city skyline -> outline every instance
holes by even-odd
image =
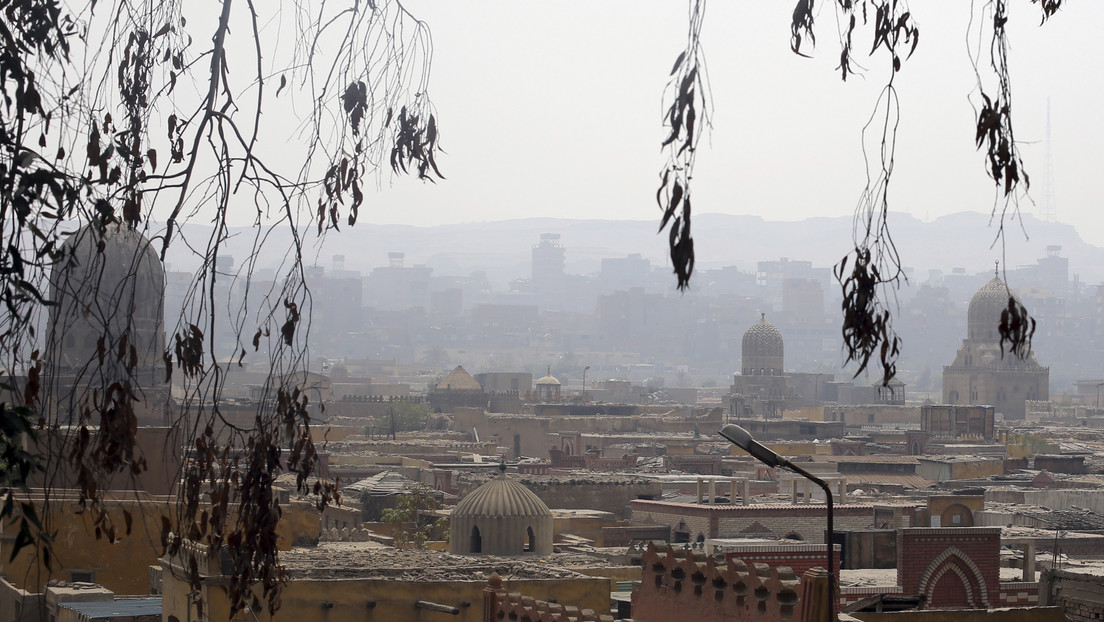
[[[385,175],[384,186],[361,217],[371,223],[430,224],[477,222],[529,217],[648,219],[660,216],[654,198],[660,164],[661,96],[668,71],[685,38],[686,9],[681,3],[613,3],[591,6],[485,3],[475,7],[413,2],[409,9],[429,24],[434,38],[434,62],[429,94],[437,108],[446,153],[441,160],[446,179],[432,185]],[[834,67],[838,53],[831,7],[819,13],[820,36],[813,60],[797,57],[788,48],[789,7],[713,3],[707,9],[703,41],[714,93],[714,128],[699,154],[694,190],[696,212],[758,215],[778,221],[850,214],[864,183],[860,135],[887,73],[883,59],[859,57],[867,70],[843,83]],[[1010,30],[1016,129],[1038,206],[1022,200],[1023,211],[1044,215],[1047,111],[1050,106],[1053,207],[1058,221],[1072,223],[1089,242],[1104,244],[1104,222],[1096,213],[1103,192],[1092,184],[1092,163],[1100,160],[1104,123],[1084,106],[1100,92],[1098,55],[1090,54],[1079,28],[1104,8],[1085,5],[1063,10],[1040,29],[1036,6],[1012,6]],[[965,47],[969,6],[921,8],[914,12],[924,38],[896,78],[902,108],[891,208],[925,221],[963,210],[988,212],[994,201],[993,183],[984,176],[984,156],[974,146],[976,82]],[[996,232],[978,231],[980,239]]]

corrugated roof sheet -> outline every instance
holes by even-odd
[[[152,597],[150,598],[130,599],[96,602],[73,602],[59,603],[59,607],[71,609],[90,619],[107,619],[117,617],[130,617],[156,615],[162,614],[162,597]]]
[[[386,471],[342,487],[342,490],[359,493],[365,491],[372,495],[378,495],[401,494],[414,486],[416,482],[394,471]]]

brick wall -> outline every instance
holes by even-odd
[[[517,465],[518,472],[521,474],[530,475],[548,475],[551,464],[549,463],[524,463]]]
[[[787,569],[771,568],[764,564],[731,559],[720,561],[711,556],[696,556],[692,553],[667,549],[662,552],[651,545],[644,555],[642,581],[632,595],[632,617],[638,622],[693,620],[697,622],[797,622],[813,619],[816,613],[826,608],[822,599],[828,596],[828,575],[812,571],[799,578]]]
[[[927,598],[926,608],[995,608],[1000,604],[999,570],[1000,528],[979,527],[975,528],[911,528],[898,530],[898,581],[905,594],[924,594]]]
[[[1039,596],[1040,582],[1005,582],[1000,584],[999,597],[999,606],[1004,607],[1033,607],[1039,604]]]

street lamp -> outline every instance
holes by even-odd
[[[833,620],[836,619],[836,609],[833,536],[833,498],[830,488],[827,483],[758,442],[743,428],[734,424],[727,424],[720,429],[719,434],[761,462],[771,467],[781,467],[792,471],[804,477],[819,486],[826,493],[827,521],[827,570],[829,577],[829,597]]]
[[[586,402],[586,373],[590,368],[589,364],[584,367],[582,375],[583,395],[583,401]]]

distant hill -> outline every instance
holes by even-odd
[[[438,275],[463,276],[482,269],[495,285],[530,276],[531,250],[543,233],[559,233],[566,252],[568,273],[596,274],[603,258],[640,254],[659,266],[666,265],[666,235],[657,235],[658,220],[625,221],[534,218],[425,227],[361,224],[338,233],[329,233],[321,245],[312,232],[305,237],[306,261],[330,268],[333,255],[345,255],[345,269],[365,272],[388,264],[388,252],[405,252],[405,266],[426,264]],[[839,261],[852,246],[851,217],[816,218],[799,221],[768,221],[759,217],[712,214],[695,215],[694,230],[698,267],[736,266],[751,272],[758,261],[786,258],[812,261],[816,267],[827,267]],[[961,267],[971,274],[991,270],[994,260],[1002,257],[1001,249],[991,247],[997,233],[986,214],[962,212],[926,223],[906,214],[891,214],[891,224],[903,263],[923,279],[928,269],[950,270]],[[1104,250],[1084,242],[1071,225],[1043,222],[1025,214],[1022,229],[1018,222],[1008,223],[1005,253],[1009,267],[1034,264],[1050,245],[1061,245],[1061,255],[1070,258],[1071,275],[1078,274],[1083,282],[1096,283],[1104,280]],[[172,269],[192,270],[191,260],[180,253],[184,245],[176,245],[168,258]],[[228,249],[240,264],[250,237],[243,228]],[[260,258],[259,267],[277,268],[282,257],[274,249]],[[286,244],[287,233],[278,232],[272,241]],[[203,228],[191,226],[188,235],[204,236]]]

